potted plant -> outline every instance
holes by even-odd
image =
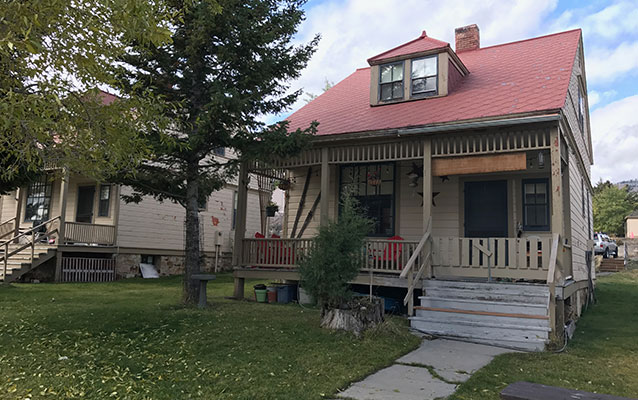
[[[379,171],[369,171],[367,175],[367,180],[369,185],[373,186],[377,186],[381,184],[380,173]]]
[[[286,191],[290,189],[291,183],[289,180],[280,180],[278,183],[277,187],[281,190]]]
[[[266,215],[269,217],[274,217],[277,212],[279,209],[279,205],[271,201],[270,200],[266,207]]]
[[[321,308],[321,326],[325,328],[347,330],[358,336],[366,329],[383,321],[383,304],[380,298],[354,297],[349,288],[349,282],[353,280],[359,272],[360,253],[363,246],[365,237],[371,229],[372,221],[363,215],[356,200],[350,194],[345,194],[341,201],[341,213],[338,220],[320,227],[312,248],[308,255],[302,259],[299,269],[301,282],[305,291],[309,293]]]

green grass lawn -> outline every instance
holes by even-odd
[[[0,399],[58,398],[205,399],[317,399],[331,396],[339,389],[391,363],[397,357],[417,347],[420,341],[407,331],[407,321],[395,317],[360,340],[348,334],[325,331],[319,328],[319,311],[294,305],[271,305],[223,299],[232,294],[232,277],[222,275],[208,286],[210,308],[203,310],[180,307],[181,277],[152,280],[134,279],[105,284],[23,284],[0,287]],[[247,294],[252,286],[255,282],[246,282]]]
[[[634,270],[597,279],[597,291],[598,303],[585,312],[577,325],[576,334],[564,353],[556,354],[549,353],[531,354],[506,354],[498,357],[486,367],[480,370],[459,388],[453,399],[499,399],[498,393],[508,384],[518,381],[526,381],[568,388],[629,397],[638,397],[638,271]]]

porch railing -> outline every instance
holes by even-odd
[[[242,241],[241,266],[268,267],[291,268],[296,268],[303,257],[307,255],[313,244],[312,239],[290,239],[268,238],[247,238]]]
[[[15,224],[16,218],[14,217],[12,218],[7,220],[0,223],[0,242],[7,240],[6,238],[13,235],[15,232]]]
[[[66,243],[112,246],[115,244],[115,239],[116,227],[113,225],[105,225],[85,223],[75,222],[65,222],[64,241]]]
[[[435,237],[433,243],[433,266],[435,276],[459,276],[466,277],[527,279],[536,280],[546,280],[550,262],[550,254],[552,241],[552,237],[502,238],[474,238],[452,237]]]

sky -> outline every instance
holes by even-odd
[[[586,74],[591,121],[594,161],[592,169],[592,183],[601,179],[615,182],[638,178],[638,146],[638,0],[514,0],[448,0],[444,1],[418,0],[310,0],[306,5],[306,20],[300,27],[296,40],[307,43],[317,32],[322,35],[317,51],[299,80],[293,82],[292,88],[320,95],[327,80],[336,84],[360,67],[368,67],[366,59],[398,45],[418,37],[424,29],[428,36],[449,42],[454,48],[454,28],[476,23],[479,27],[482,47],[524,39],[579,28],[583,29]],[[295,111],[305,104],[303,95],[290,112]],[[290,114],[269,117],[272,123]]]

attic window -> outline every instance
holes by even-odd
[[[581,82],[579,78],[578,93],[578,122],[581,133],[585,134],[584,133],[584,120],[585,108],[585,104],[582,87],[582,80]]]
[[[412,61],[411,84],[412,95],[423,96],[436,95],[438,86],[437,81],[437,56],[425,57],[427,58],[416,59]]]
[[[389,101],[403,98],[403,62],[397,62],[399,63],[388,64],[380,66],[380,101]]]

